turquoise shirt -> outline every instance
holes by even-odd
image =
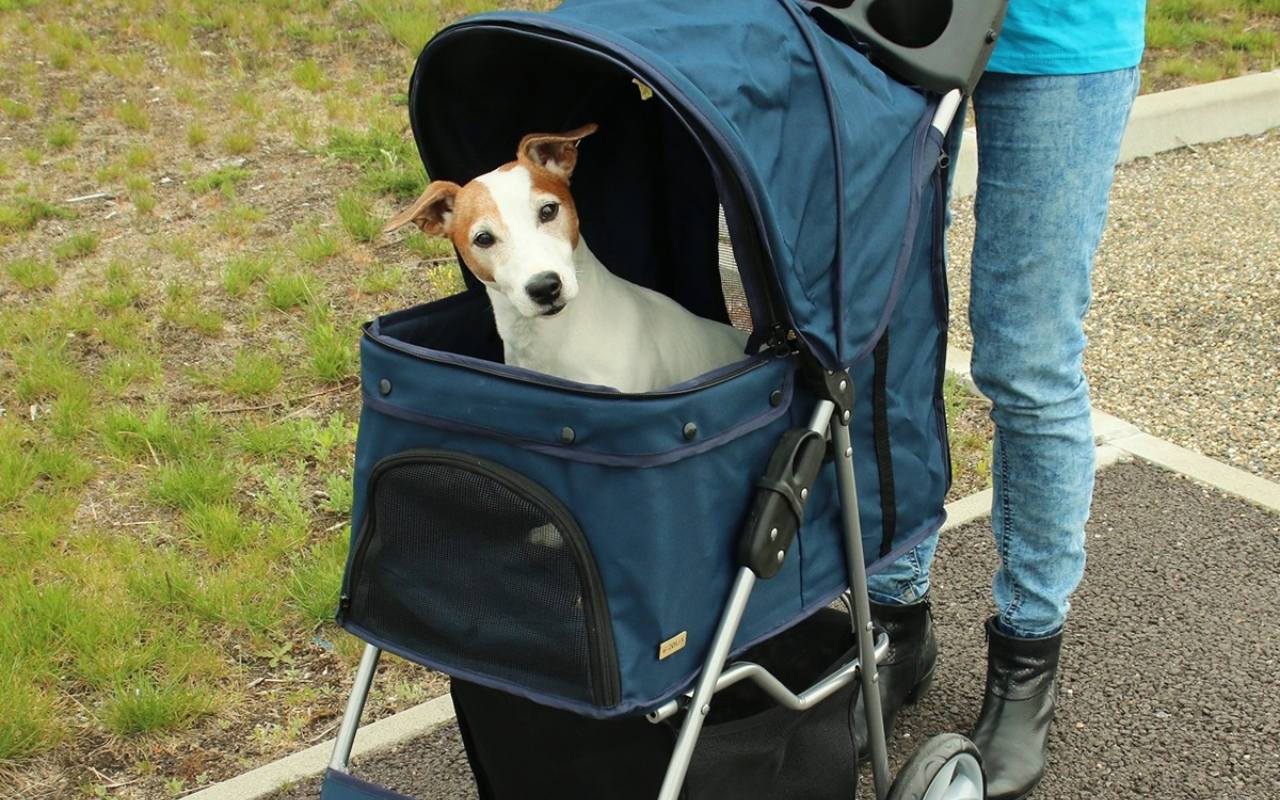
[[[1144,48],[1145,0],[1009,0],[1009,6],[1001,35],[987,69],[993,72],[1036,75],[1085,74],[1129,68],[1139,64]]]

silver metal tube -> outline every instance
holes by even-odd
[[[872,628],[852,454],[851,436],[848,426],[837,421],[831,427],[837,453],[836,461],[838,485],[846,539],[846,554],[857,627],[860,659],[865,666],[862,672],[862,688],[868,735],[868,746],[870,753],[877,800],[885,800],[891,784],[887,755],[887,747],[878,685],[877,662],[871,636]]]
[[[822,400],[815,407],[812,413],[809,425],[809,429],[820,434],[826,434],[831,417],[835,409],[834,404],[827,400]]]
[[[658,798],[662,800],[676,800],[683,784],[702,725],[710,708],[710,702],[757,577],[748,567],[740,567],[693,694],[692,703],[681,727]]]
[[[964,97],[959,89],[953,89],[943,96],[933,118],[931,125],[940,132],[945,135],[948,131]]]
[[[835,672],[797,695],[791,691],[763,667],[751,662],[738,662],[725,669],[717,680],[715,689],[717,693],[743,680],[752,680],[781,705],[792,710],[802,711],[820,703],[855,679],[861,670],[861,660],[856,658]],[[679,700],[673,699],[648,714],[647,719],[656,724],[678,713],[681,705]],[[887,653],[889,642],[887,635],[881,632],[876,642],[875,651],[877,661]]]
[[[350,757],[360,719],[370,688],[381,650],[373,645],[366,645],[361,661],[358,667],[354,683],[336,740],[334,749],[329,765],[332,770],[345,773],[349,768]]]

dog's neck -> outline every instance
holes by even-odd
[[[590,250],[581,235],[573,253],[573,261],[579,287],[577,296],[556,315],[549,317],[525,317],[499,290],[487,288],[494,312],[497,329],[504,342],[505,363],[556,374],[555,366],[564,347],[584,325],[586,315],[599,313],[596,295],[600,293],[612,276]]]

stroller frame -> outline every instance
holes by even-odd
[[[741,541],[739,564],[694,687],[648,712],[647,719],[656,725],[686,709],[657,800],[678,800],[702,729],[716,693],[746,679],[753,682],[778,704],[795,711],[807,710],[860,679],[875,797],[945,797],[954,800],[981,800],[985,795],[984,778],[977,749],[960,735],[942,734],[923,745],[900,772],[901,788],[890,774],[878,681],[878,665],[888,652],[888,635],[876,630],[871,619],[850,424],[854,386],[849,370],[828,370],[809,358],[802,370],[819,398],[806,427],[787,432],[775,455],[789,445],[798,462],[800,450],[791,433],[819,444],[829,441],[833,451],[848,582],[843,598],[849,610],[857,643],[856,656],[797,694],[761,665],[747,661],[726,662],[757,580],[772,577],[785,559],[792,537],[768,522],[779,516],[763,510],[763,521],[754,514]],[[798,1],[805,7],[819,9],[847,26],[904,79],[941,96],[930,125],[945,138],[965,97],[973,91],[997,38],[1007,0],[977,0],[967,15],[956,15],[932,45],[917,48],[894,32],[911,26],[912,11],[930,8],[929,0],[890,7],[887,3],[857,3],[842,9],[819,2]],[[369,643],[365,649],[328,766],[331,773],[348,774],[355,735],[382,649]],[[802,506],[812,479],[801,477],[802,468],[786,475]]]
[[[813,383],[825,385],[827,396],[817,402],[806,430],[830,440],[834,447],[838,489],[850,587],[843,597],[850,609],[859,655],[801,693],[794,693],[762,666],[748,661],[725,663],[758,576],[751,566],[739,567],[694,689],[661,705],[646,716],[651,723],[663,722],[685,708],[695,709],[684,718],[657,800],[678,800],[703,724],[715,693],[749,679],[782,706],[800,712],[820,703],[860,677],[863,696],[876,800],[887,798],[893,778],[890,773],[877,670],[878,662],[887,654],[889,643],[886,633],[875,634],[871,617],[849,421],[853,395],[852,379],[847,371],[825,373]],[[360,663],[328,767],[333,772],[348,773],[356,733],[382,649],[367,643]],[[945,136],[962,101],[962,92],[955,88],[944,95],[930,124]],[[772,548],[778,563],[785,559],[785,549]],[[981,787],[973,797],[981,798]],[[778,534],[774,527],[770,541]]]

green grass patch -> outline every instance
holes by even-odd
[[[362,276],[357,283],[357,287],[360,292],[373,295],[389,293],[397,290],[403,282],[404,276],[404,270],[397,266],[378,265],[378,267]]]
[[[20,675],[17,669],[0,664],[0,763],[15,762],[54,748],[64,738],[65,732],[62,721],[65,715],[48,690],[33,684]]]
[[[320,625],[332,621],[338,605],[341,583],[347,552],[347,536],[343,533],[316,544],[296,559],[290,570],[287,582],[290,602],[304,622],[313,625]]]
[[[52,264],[32,258],[21,258],[8,262],[5,266],[5,272],[12,280],[25,290],[31,291],[48,289],[55,285],[58,279],[58,273]]]
[[[372,213],[369,201],[355,193],[349,192],[339,196],[337,203],[337,210],[341,223],[349,235],[357,242],[371,242],[380,234],[384,221]]]
[[[305,264],[315,264],[336,256],[342,250],[336,237],[325,231],[317,225],[312,224],[294,228],[294,238],[291,248],[299,260]]]
[[[1253,71],[1273,70],[1280,66],[1280,0],[1152,0],[1148,5],[1146,32],[1147,51],[1143,61],[1144,80],[1147,90],[1156,90],[1195,83],[1215,81]]]
[[[144,410],[122,405],[106,409],[99,430],[100,438],[110,454],[127,461],[191,460],[215,451],[221,435],[221,424],[203,409],[199,407],[176,416],[165,406],[152,407]]]
[[[329,88],[333,84],[327,77],[325,69],[313,59],[306,59],[295,65],[291,72],[292,81],[302,89],[312,92],[320,92]]]
[[[212,713],[216,706],[214,693],[206,688],[189,685],[181,681],[158,682],[148,677],[143,678],[116,687],[100,709],[100,719],[108,730],[122,736],[154,733],[182,728],[202,716]]]
[[[75,217],[75,213],[69,209],[57,206],[38,199],[26,196],[18,196],[0,206],[0,231],[24,231],[32,229],[40,222],[47,219],[71,219]]]
[[[270,393],[281,383],[283,372],[279,358],[273,355],[249,351],[240,351],[235,354],[232,364],[218,382],[219,388],[237,397],[244,399],[259,397]]]
[[[415,230],[404,239],[403,244],[412,252],[426,260],[436,260],[453,259],[456,255],[452,241],[444,237],[427,236],[419,230]]]
[[[270,259],[263,255],[243,255],[235,258],[228,262],[222,271],[222,284],[225,291],[232,297],[239,297],[244,295],[252,286],[258,282],[269,272],[271,263]]]
[[[78,140],[78,132],[74,124],[66,121],[60,121],[49,125],[45,130],[45,141],[53,150],[63,150],[68,149],[76,144]]]
[[[274,308],[281,310],[288,310],[306,304],[314,298],[314,291],[310,281],[305,275],[294,272],[277,274],[269,278],[265,285],[265,296],[268,303]]]
[[[148,482],[148,489],[153,500],[159,504],[181,510],[189,510],[204,505],[224,504],[230,501],[236,489],[236,478],[229,465],[211,456],[161,465],[155,469]]]
[[[228,166],[212,171],[190,182],[188,186],[195,194],[205,194],[215,190],[221,191],[227,197],[234,197],[235,189],[238,184],[248,178],[250,174],[247,170],[237,167]]]
[[[131,101],[125,101],[114,107],[115,116],[127,130],[135,132],[144,132],[150,130],[151,124],[144,109],[139,105]]]
[[[207,128],[198,122],[191,122],[186,129],[186,140],[189,147],[196,150],[201,148],[209,141],[209,134]]]
[[[104,362],[99,376],[104,389],[111,395],[119,395],[139,383],[149,383],[157,379],[161,373],[161,363],[154,357],[143,353],[129,352],[113,356]]]
[[[90,232],[81,232],[73,234],[54,246],[53,253],[58,260],[69,260],[83,257],[92,254],[98,249],[99,243],[97,234]]]
[[[221,143],[222,150],[230,155],[242,155],[252,152],[257,146],[257,134],[253,127],[249,126],[230,132],[222,138]]]
[[[195,330],[207,336],[217,336],[222,332],[225,322],[223,315],[218,311],[203,307],[198,300],[194,288],[188,284],[176,282],[170,282],[166,289],[166,302],[161,311],[161,319],[178,326]]]
[[[18,101],[11,98],[2,98],[0,101],[0,112],[3,112],[6,116],[15,121],[22,121],[30,119],[34,113],[30,105]]]
[[[358,363],[357,335],[355,329],[347,330],[335,324],[331,310],[326,307],[315,306],[309,316],[308,325],[303,337],[309,353],[312,374],[323,381],[335,382],[346,379],[355,374]]]
[[[182,517],[184,526],[205,552],[217,559],[226,558],[242,550],[253,539],[254,531],[241,517],[238,508],[231,503],[209,504],[198,503],[187,510]]]

